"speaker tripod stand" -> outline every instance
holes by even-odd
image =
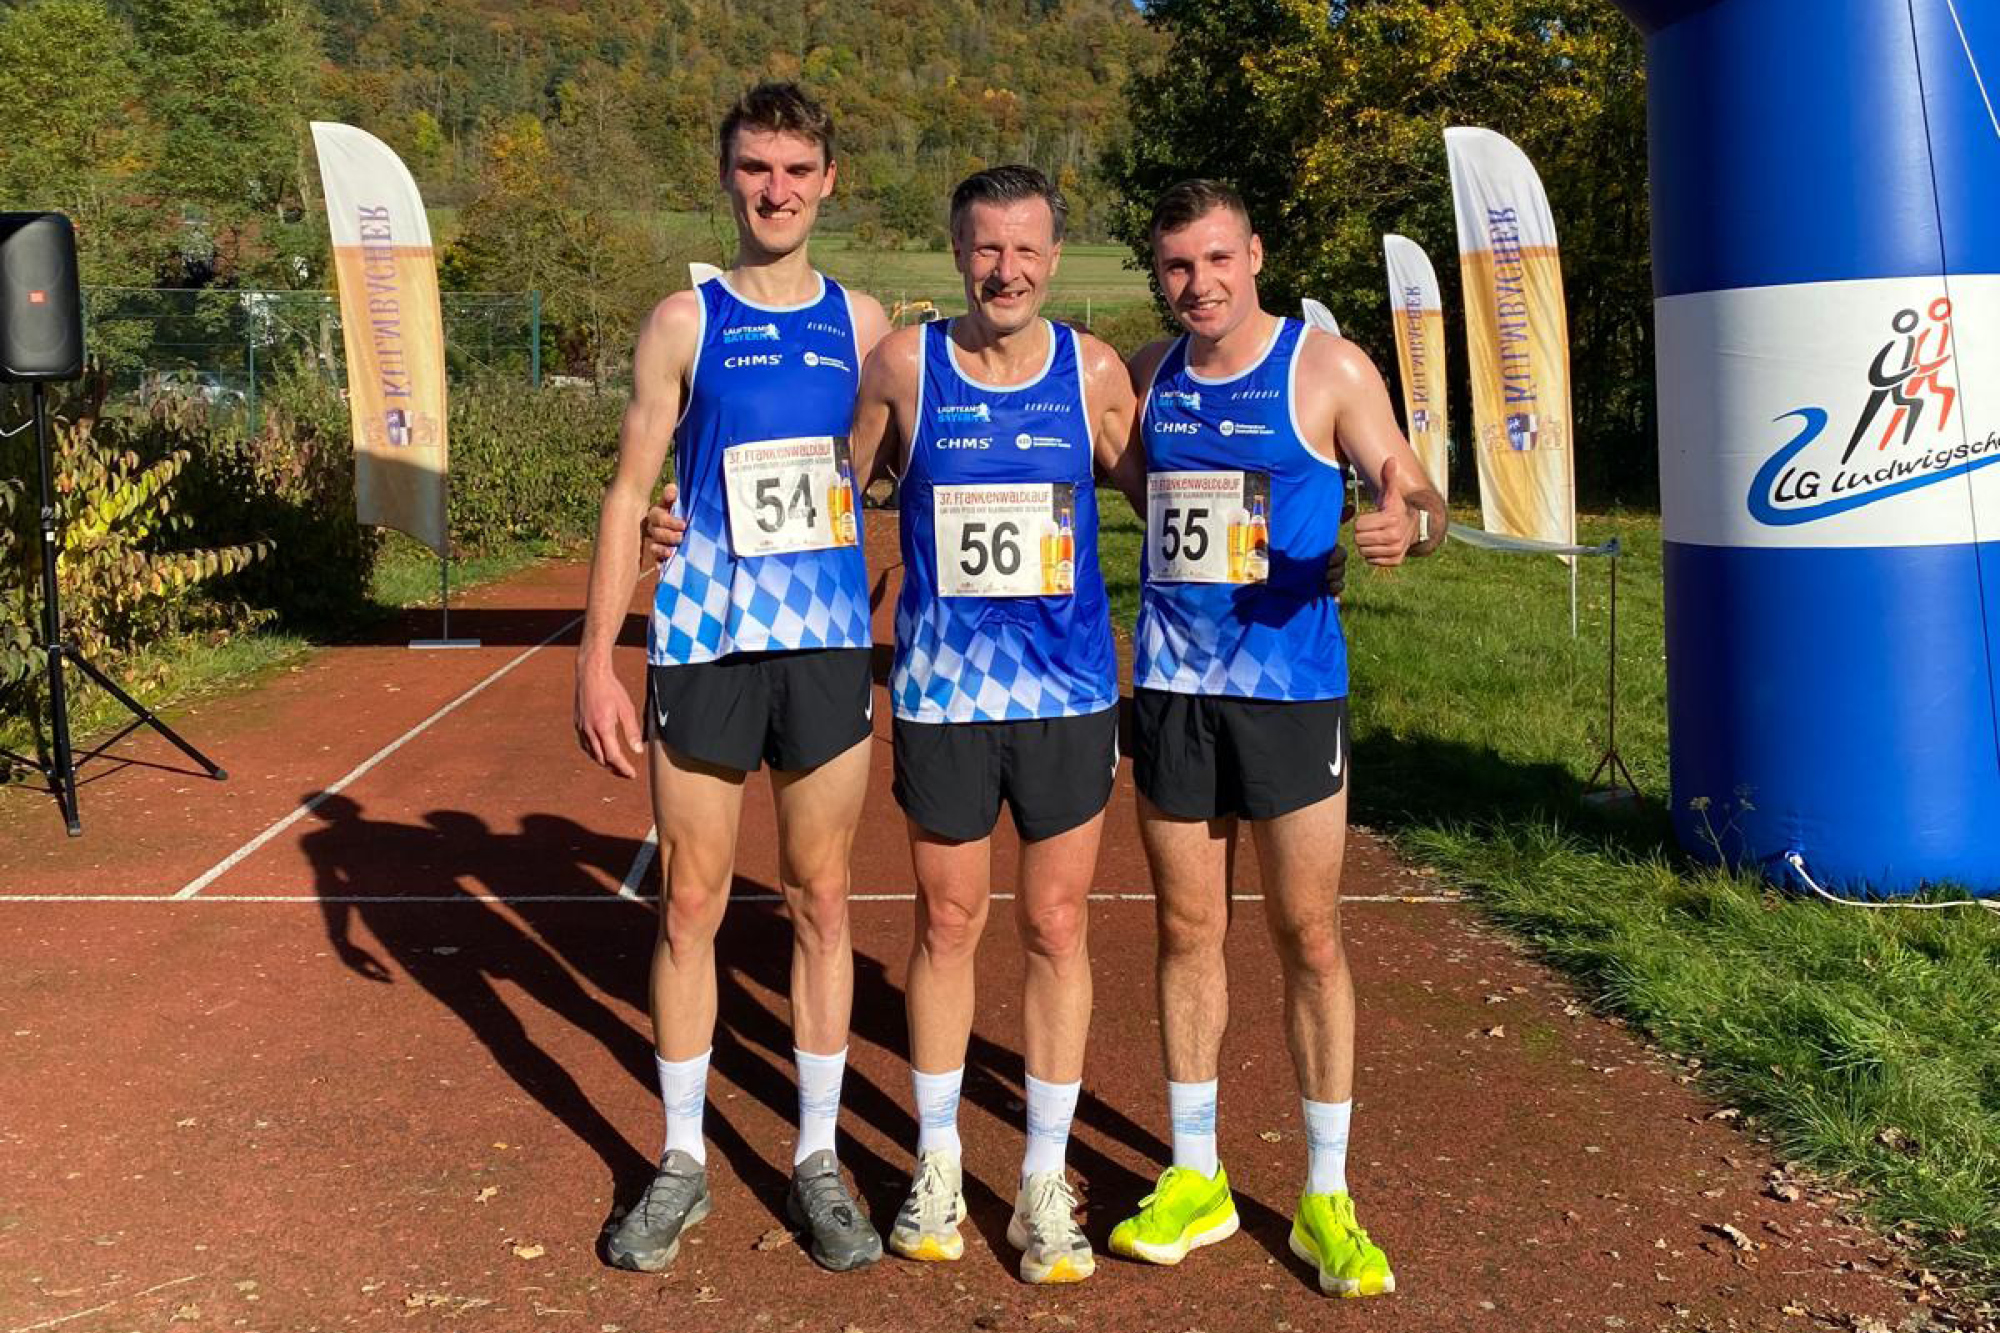
[[[82,834],[76,770],[143,725],[152,728],[220,782],[228,774],[63,640],[56,566],[58,539],[53,491],[54,459],[49,437],[44,383],[32,385],[33,422],[38,460],[41,540],[42,636],[46,653],[51,729],[51,755],[46,761],[0,749],[0,755],[43,774],[61,810],[70,837]],[[79,757],[73,755],[67,708],[64,662],[71,663],[114,698],[131,714],[133,719],[111,737]]]

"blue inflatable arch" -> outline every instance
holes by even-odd
[[[1785,874],[1792,853],[1820,883],[1891,894],[1950,879],[1984,894],[2000,893],[2000,716],[1994,663],[2000,650],[2000,5],[1990,0],[1616,0],[1647,36],[1672,796],[1677,834],[1688,849]]]

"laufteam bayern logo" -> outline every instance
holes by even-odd
[[[1795,525],[1838,514],[1956,476],[2000,460],[2000,430],[1978,435],[1952,428],[1958,397],[1952,363],[1955,355],[1951,299],[1940,295],[1921,308],[1907,305],[1889,319],[1889,335],[1867,365],[1864,404],[1851,423],[1841,421],[1830,435],[1833,413],[1823,405],[1801,406],[1776,419],[1798,423],[1793,437],[1756,472],[1748,498],[1750,513],[1765,525]]]

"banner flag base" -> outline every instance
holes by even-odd
[[[453,639],[449,633],[449,556],[440,556],[441,587],[441,621],[440,638],[412,640],[407,645],[410,650],[475,649],[483,646],[480,639]]]

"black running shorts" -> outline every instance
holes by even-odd
[[[1117,708],[1081,716],[1005,722],[921,723],[897,719],[894,723],[894,795],[913,822],[939,837],[963,842],[983,838],[992,831],[1003,799],[1010,807],[1017,830],[1024,841],[1040,841],[1082,825],[1103,810],[1109,798],[1117,763]]]
[[[856,648],[731,654],[704,664],[649,667],[646,723],[649,734],[680,755],[726,768],[752,772],[764,763],[783,771],[811,770],[844,752],[872,732],[872,649]]]
[[[1203,819],[1232,816],[1269,820],[1327,798],[1343,790],[1349,764],[1350,744],[1346,699],[1283,702],[1138,689],[1134,690],[1134,780],[1139,789],[1159,810],[1178,818]]]

